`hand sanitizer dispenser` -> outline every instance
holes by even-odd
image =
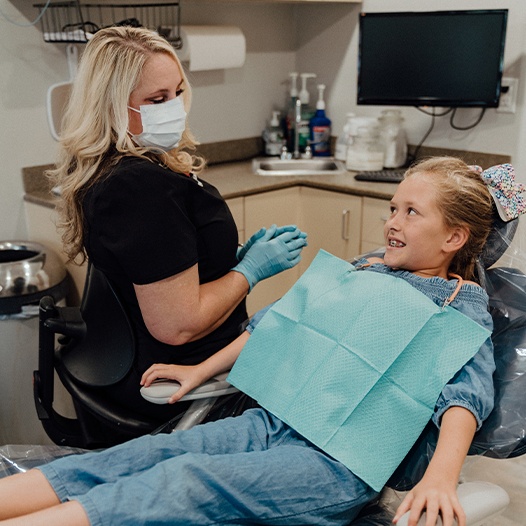
[[[331,120],[326,116],[325,112],[324,91],[327,86],[320,84],[317,86],[319,94],[318,100],[316,106],[316,112],[310,121],[310,138],[313,156],[330,156]]]

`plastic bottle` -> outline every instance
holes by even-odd
[[[307,88],[307,82],[309,78],[316,78],[316,74],[312,73],[300,73],[302,87],[299,94],[299,98],[301,102],[301,121],[299,125],[299,150],[304,152],[306,147],[309,143],[310,139],[310,121],[315,113],[315,109],[310,106],[310,94]]]
[[[316,111],[314,117],[311,118],[310,123],[310,137],[313,156],[330,156],[331,125],[331,121],[326,115],[325,110],[324,91],[326,87],[323,83],[317,86],[318,92],[318,100],[316,104]]]
[[[279,156],[284,142],[283,131],[280,125],[279,120],[280,111],[273,111],[273,114],[268,126],[263,133],[263,137],[265,144],[265,154],[271,156]]]
[[[352,143],[351,129],[352,125],[352,120],[356,115],[352,112],[348,112],[346,115],[346,121],[343,127],[342,133],[338,137],[335,147],[335,155],[334,155],[336,159],[345,162],[347,157],[347,150],[350,143]]]
[[[285,113],[284,132],[288,151],[291,152],[294,150],[294,129],[296,105],[296,101],[298,98],[297,81],[299,73],[295,72],[291,72],[289,75],[291,79],[290,97],[287,109]]]
[[[407,158],[407,138],[406,133],[403,127],[403,120],[400,110],[382,110],[379,120],[381,127],[381,135],[384,145],[384,168],[398,168],[405,165]]]

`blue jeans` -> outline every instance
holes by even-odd
[[[322,452],[277,418],[261,409],[253,409],[238,417],[225,419],[166,435],[145,436],[104,451],[66,457],[40,467],[62,501],[74,499],[79,501],[87,513],[92,526],[105,525],[160,525],[203,526],[215,524],[330,525],[346,525],[354,518],[363,505],[375,497],[376,493],[341,464]]]

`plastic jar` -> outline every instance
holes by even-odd
[[[380,135],[380,131],[378,126],[358,127],[357,133],[354,137],[353,143],[348,146],[346,162],[346,167],[348,170],[361,171],[369,171],[382,170],[384,163],[384,147]]]
[[[379,118],[381,135],[384,146],[384,168],[398,168],[405,165],[407,158],[407,138],[406,133],[403,127],[403,120],[400,110],[383,110]]]

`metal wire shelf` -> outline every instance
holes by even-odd
[[[77,0],[44,4],[33,4],[35,8],[39,9],[41,14],[41,24],[44,41],[52,43],[86,43],[97,30],[114,25],[129,25],[137,27],[146,27],[157,31],[163,36],[176,48],[181,48],[180,27],[180,2],[147,4],[84,4]]]

